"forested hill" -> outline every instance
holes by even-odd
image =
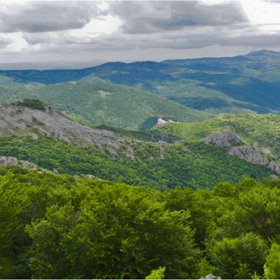
[[[280,278],[279,239],[280,230],[279,223],[280,180],[266,180],[261,183],[245,178],[234,185],[224,182],[219,184],[212,190],[195,190],[177,188],[168,192],[110,182],[75,178],[68,175],[54,175],[42,172],[38,173],[19,168],[0,168],[0,279],[140,279],[152,279],[198,279],[210,273],[220,276],[224,279],[258,279],[262,278],[275,279]]]
[[[1,103],[0,117],[1,119],[0,156],[15,157],[18,161],[24,160],[37,165],[38,167],[61,173],[82,176],[89,174],[98,178],[136,185],[140,185],[162,190],[173,188],[177,186],[196,188],[209,189],[221,181],[227,181],[233,184],[237,183],[243,176],[252,177],[260,181],[265,177],[278,175],[278,160],[270,158],[268,162],[262,160],[262,155],[252,147],[248,154],[255,155],[258,161],[251,162],[228,151],[243,149],[243,141],[230,147],[219,147],[199,140],[193,141],[183,140],[178,135],[164,132],[166,127],[159,128],[155,131],[139,132],[125,130],[103,126],[94,128],[74,122],[63,114],[38,100],[27,99],[23,101],[15,101],[14,104]],[[271,161],[276,161],[274,167],[270,166]]]
[[[38,94],[36,98],[40,99],[47,88],[39,89],[43,85],[47,86],[59,83],[63,84],[70,82],[110,83],[117,88],[116,84],[139,89],[174,102],[186,107],[216,115],[222,113],[279,113],[280,101],[279,95],[280,89],[280,78],[279,71],[280,53],[268,51],[260,51],[241,56],[226,58],[208,58],[164,61],[160,63],[149,61],[145,62],[123,63],[119,62],[107,63],[91,68],[71,70],[46,70],[42,71],[32,70],[18,70],[0,71],[0,81],[3,86],[12,86],[20,88],[39,86],[37,90]],[[68,107],[67,113],[77,114],[76,108]],[[75,103],[73,96],[69,95],[69,102]],[[59,103],[57,109],[62,110],[63,103]],[[28,90],[20,97],[27,98]],[[67,93],[68,84],[63,90]],[[52,100],[43,100],[49,103]],[[19,91],[14,88],[12,92]],[[112,112],[112,106],[108,106]],[[128,91],[128,87],[123,90]],[[6,91],[1,88],[1,92]],[[0,95],[2,101],[4,97]]]
[[[201,121],[214,116],[214,115],[206,112],[202,112],[182,105],[159,96],[156,96],[146,91],[126,86],[98,81],[93,83],[89,82],[71,82],[53,85],[36,87],[14,87],[0,86],[0,99],[11,102],[15,99],[32,98],[42,100],[54,108],[65,112],[74,119],[90,125],[103,125],[120,127],[132,130],[145,130],[154,126],[157,122],[158,118],[170,119],[174,121],[179,121],[194,122]]]

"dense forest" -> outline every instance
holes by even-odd
[[[19,139],[15,136],[0,138],[0,155],[15,157],[20,160],[26,160],[37,165],[41,168],[46,169],[51,171],[56,170],[60,173],[81,176],[89,174],[102,179],[134,185],[143,186],[161,190],[166,190],[171,189],[177,186],[186,186],[196,189],[211,189],[221,181],[227,181],[233,184],[237,183],[243,175],[250,177],[260,181],[265,177],[269,177],[274,173],[265,166],[256,164],[250,163],[239,158],[228,155],[225,149],[202,143],[193,141],[176,143],[174,145],[160,144],[149,142],[137,142],[131,146],[134,151],[134,159],[125,156],[127,149],[125,146],[120,149],[116,155],[112,155],[107,147],[102,151],[96,147],[92,146],[81,146],[67,143],[66,141],[55,140],[51,137],[41,136],[36,140],[29,137]]]
[[[37,172],[15,167],[0,167],[0,278],[148,278],[157,271],[165,278],[199,278],[212,273],[223,278],[280,278],[280,227],[279,222],[280,180],[264,180],[260,182],[245,177],[235,185],[224,182],[219,183],[211,190],[195,190],[177,187],[169,191],[161,191],[150,188],[133,186],[101,180],[93,180],[86,178],[76,178],[69,175],[55,175],[44,172]]]

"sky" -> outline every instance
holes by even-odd
[[[244,0],[240,1],[210,0],[180,1],[142,1],[138,0],[130,1],[117,0],[113,1],[48,1],[26,1],[0,0],[0,68],[34,68],[35,63],[37,68],[64,68],[92,66],[109,61],[122,61],[126,62],[147,60],[160,61],[167,59],[175,59],[230,56],[241,55],[254,51],[265,49],[275,51],[280,51],[280,1],[266,0]]]

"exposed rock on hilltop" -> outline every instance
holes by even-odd
[[[238,137],[233,131],[229,130],[220,134],[211,135],[202,140],[204,141],[203,142],[207,144],[211,144],[215,145],[219,147],[229,147],[233,145],[239,144],[240,142]]]
[[[9,104],[0,101],[0,136],[17,135],[21,135],[24,133],[27,137],[28,135],[35,139],[39,136],[35,132],[48,136],[52,136],[57,139],[63,140],[69,143],[73,143],[91,145],[97,145],[102,151],[104,145],[108,145],[118,150],[124,140],[121,138],[116,136],[113,132],[102,129],[95,129],[72,121],[66,118],[58,111],[47,108],[46,110],[35,110],[27,107],[23,107]]]
[[[207,144],[212,144],[219,147],[224,147],[228,148],[227,153],[232,156],[236,156],[247,161],[255,164],[264,165],[268,164],[268,168],[269,168],[279,174],[280,174],[280,165],[274,162],[269,162],[269,160],[261,155],[260,152],[252,148],[248,145],[240,145],[241,143],[236,133],[230,130],[219,134],[211,135],[203,139],[202,141]]]
[[[253,149],[248,145],[242,145],[244,146],[235,147],[229,150],[228,153],[229,155],[236,156],[249,162],[256,164],[265,165],[269,163],[268,159],[266,157],[262,157],[262,155],[257,151]]]
[[[277,173],[280,174],[280,164],[277,164],[273,161],[269,163],[268,167],[273,170]]]
[[[39,169],[38,168],[38,166],[33,163],[31,163],[27,161],[22,160],[18,160],[18,159],[14,157],[10,157],[0,156],[0,166],[19,166],[35,170]]]

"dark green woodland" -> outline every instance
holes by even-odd
[[[280,279],[280,273],[280,100],[279,52],[261,51],[238,57],[173,60],[160,62],[108,63],[87,69],[71,70],[0,70],[0,279],[199,279],[211,273],[224,279]]]

